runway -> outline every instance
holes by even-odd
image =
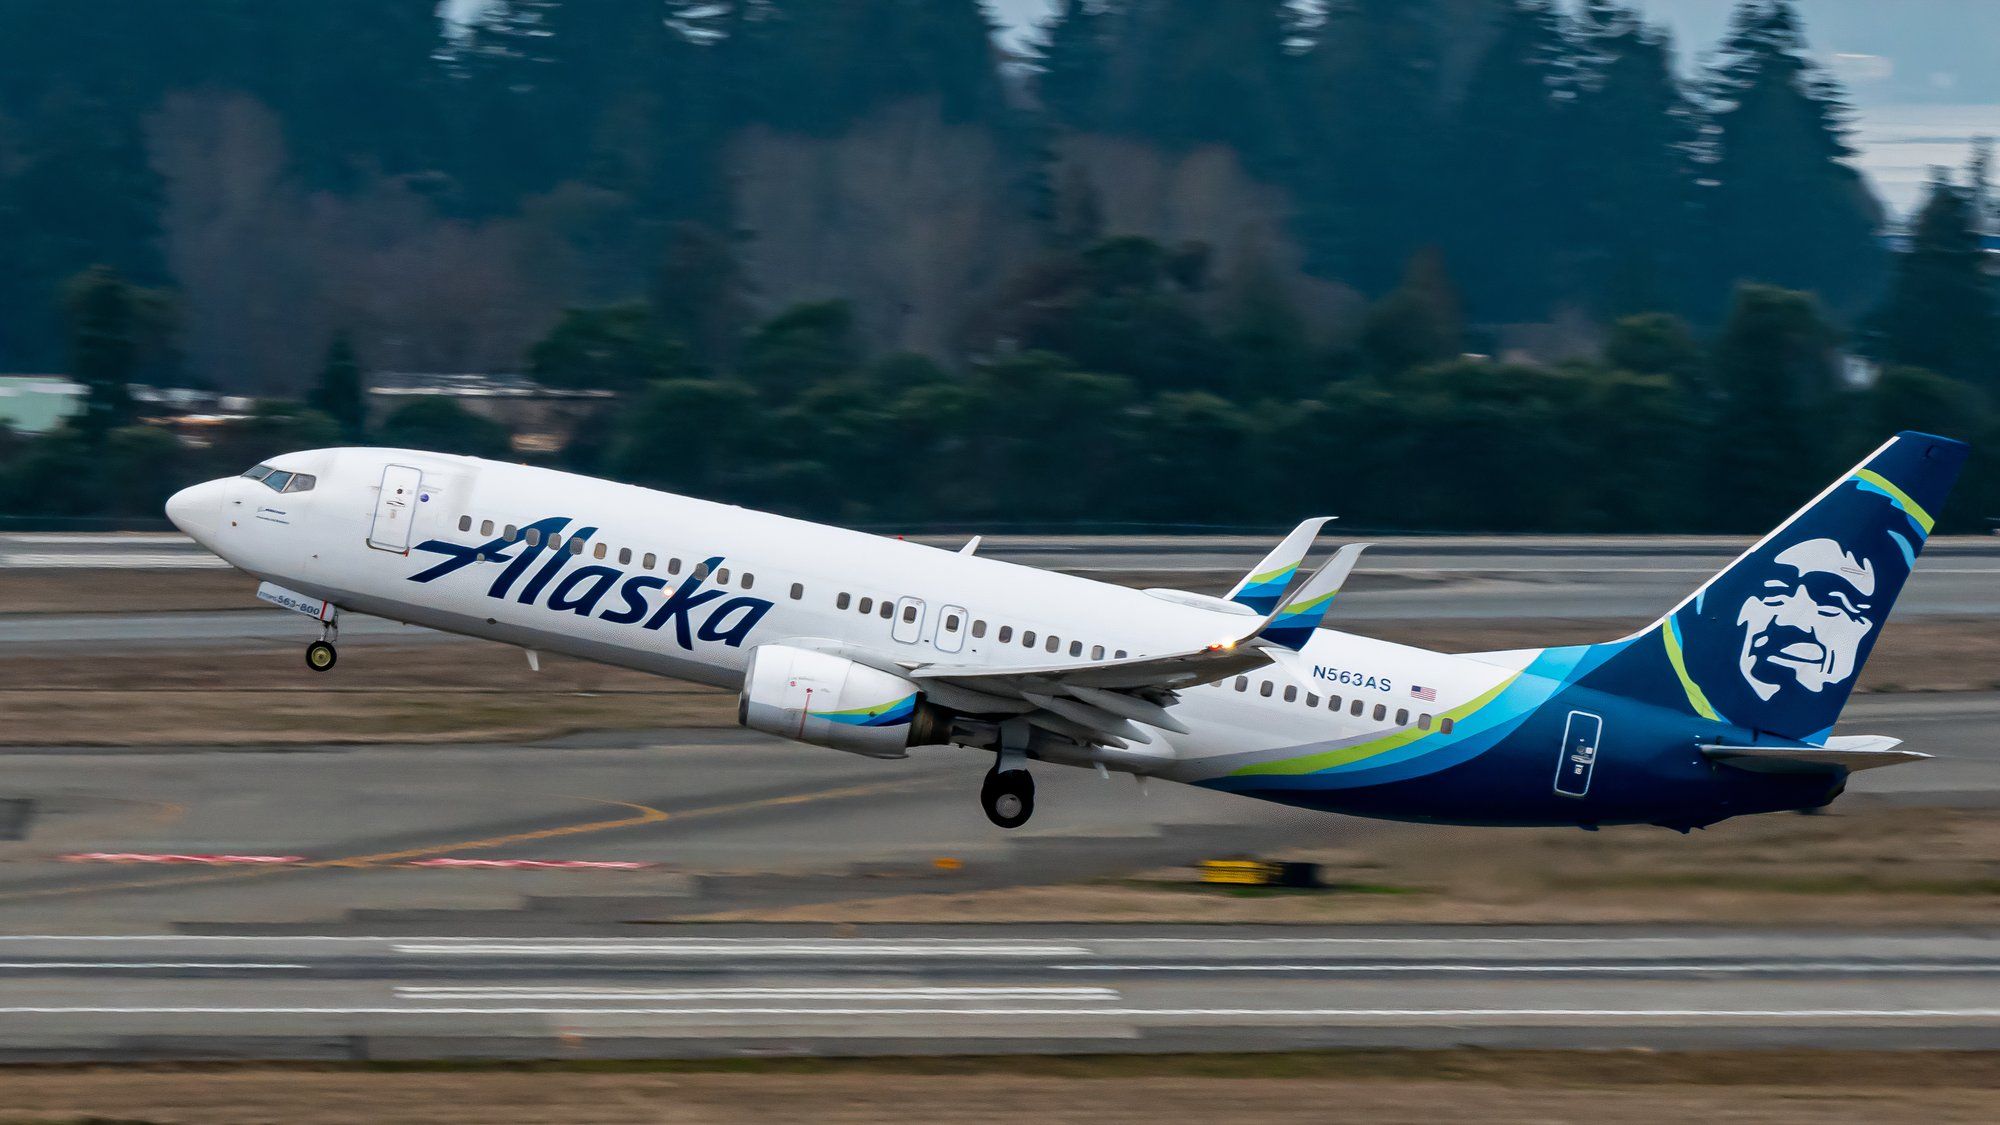
[[[48,937],[0,938],[0,1058],[15,1060],[178,1058],[700,1057],[722,1055],[1216,1050],[1399,1045],[1568,1046],[1827,1045],[1992,1047],[2000,1043],[2000,937],[1984,934],[1640,933],[1556,930],[1233,930],[1223,937],[1202,928],[990,927],[845,933],[724,927],[692,937],[603,939]]]

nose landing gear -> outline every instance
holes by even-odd
[[[337,653],[333,642],[337,637],[337,624],[333,619],[323,623],[322,638],[308,645],[305,656],[306,664],[311,671],[323,673],[332,670],[337,660]]]

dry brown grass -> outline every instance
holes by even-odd
[[[1290,851],[1274,857],[1319,862],[1330,890],[1303,892],[1202,886],[1195,871],[1160,871],[1136,879],[937,895],[906,895],[709,916],[709,920],[863,923],[990,922],[1123,922],[1225,924],[1431,923],[1438,924],[1607,924],[1988,925],[2000,923],[2000,819],[1985,810],[1871,808],[1862,803],[1828,815],[1744,817],[1686,837],[1651,827],[1609,828],[1593,835],[1570,829],[1494,829],[1405,825],[1328,818],[1329,835],[1347,838],[1346,846]]]
[[[1150,1125],[1160,1121],[1322,1122],[1326,1120],[1427,1123],[1455,1117],[1502,1123],[1714,1120],[1792,1122],[1988,1121],[2000,1073],[1994,1054],[1970,1052],[1669,1052],[1386,1051],[1267,1055],[734,1062],[380,1072],[310,1067],[33,1069],[0,1072],[0,1122],[150,1121],[155,1122],[441,1123],[810,1122],[1062,1122]]]

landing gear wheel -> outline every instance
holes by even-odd
[[[306,651],[306,663],[309,669],[316,672],[326,672],[333,668],[337,660],[337,654],[333,645],[323,640],[310,643]]]
[[[1025,770],[1014,770],[989,772],[982,787],[981,804],[990,821],[997,826],[1007,829],[1017,828],[1026,823],[1032,815],[1034,806],[1034,783],[1031,775]]]

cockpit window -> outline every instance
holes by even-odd
[[[316,476],[309,474],[298,473],[292,476],[291,480],[284,490],[287,493],[300,493],[312,491],[316,485]]]
[[[242,477],[254,480],[262,480],[274,471],[271,465],[259,464],[244,472]]]
[[[284,471],[275,471],[262,479],[262,483],[273,490],[279,492],[283,492],[293,477],[292,473]]]

